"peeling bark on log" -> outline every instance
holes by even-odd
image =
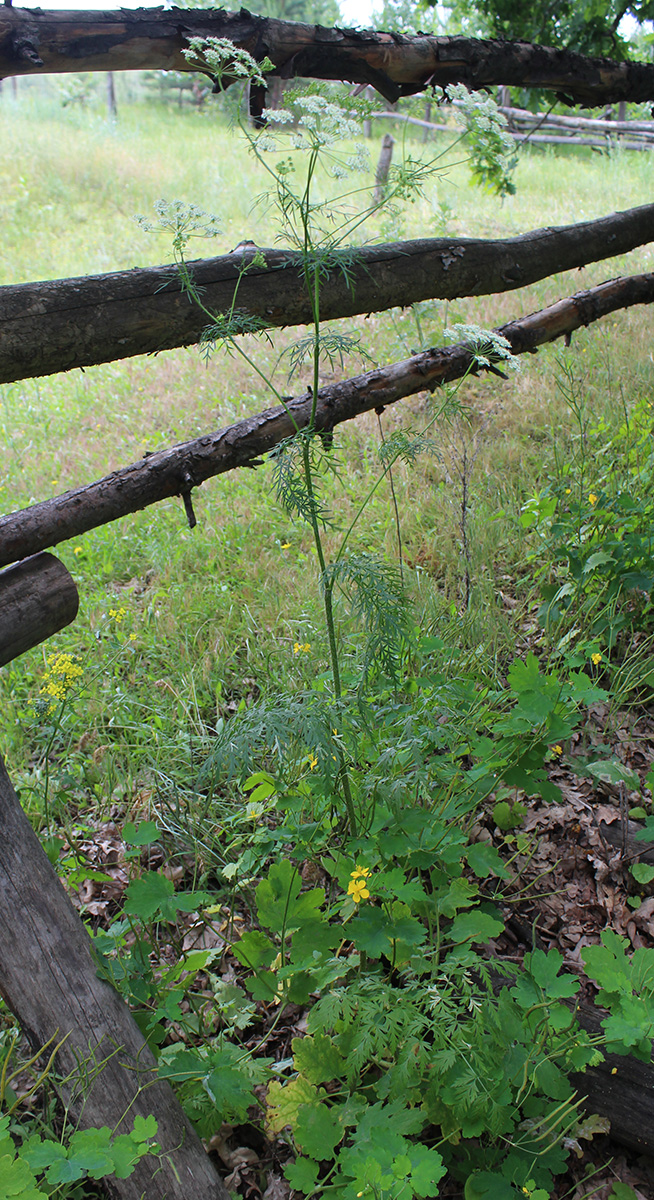
[[[0,666],[5,665],[29,649],[41,643],[73,621],[78,613],[79,599],[75,583],[64,564],[51,555],[42,553],[21,562],[0,573]]]
[[[302,77],[345,81],[370,85],[391,102],[429,87],[462,82],[476,89],[500,84],[551,90],[564,102],[597,105],[623,100],[638,101],[654,100],[654,64],[619,62],[518,42],[352,30],[291,23],[253,15],[243,8],[236,14],[222,10],[147,9],[98,12],[52,11],[4,6],[0,11],[0,76],[59,72],[141,70],[146,69],[189,70],[188,62],[181,53],[191,36],[226,37],[261,60],[267,54],[282,78]]]
[[[98,978],[87,933],[26,818],[0,758],[0,993],[16,1016],[34,1051],[54,1037],[59,1047],[55,1066],[62,1079],[56,1089],[70,1111],[72,1123],[84,1128],[108,1126],[122,1132],[132,1128],[135,1115],[155,1115],[163,1157],[143,1159],[129,1178],[105,1180],[106,1193],[117,1200],[164,1197],[169,1200],[229,1200],[229,1195],[166,1081],[156,1079],[155,1061],[126,1005],[110,985]]]
[[[239,467],[260,465],[260,456],[309,423],[313,396],[307,392],[284,407],[275,407],[214,433],[147,456],[145,460],[112,473],[104,479],[0,518],[0,567],[164,499],[179,495],[185,497],[189,513],[191,490],[207,479]],[[399,399],[462,377],[472,366],[470,351],[462,345],[444,349],[432,349],[403,361],[321,389],[317,397],[316,428],[324,432],[364,412],[392,404]],[[500,328],[515,354],[534,351],[538,346],[570,333],[622,307],[654,302],[654,273],[609,281]]]
[[[388,244],[347,251],[351,287],[337,266],[321,287],[322,320],[375,312],[428,299],[493,294],[523,287],[547,276],[627,252],[654,239],[654,205],[647,205],[575,225],[545,228],[504,240],[438,238]],[[176,267],[168,266],[71,279],[0,287],[0,384],[198,342],[208,322],[206,313],[184,293]],[[238,283],[238,312],[254,316],[270,328],[311,322],[311,308],[295,252],[265,249],[266,267],[252,267]],[[247,248],[224,256],[188,264],[206,307],[216,314],[229,310],[242,266],[253,258],[256,248]]]

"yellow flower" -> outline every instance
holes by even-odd
[[[315,770],[318,764],[318,759],[313,753],[309,755],[307,761],[309,766],[312,771]]]
[[[596,494],[592,492],[590,492],[588,497],[589,503],[594,506],[597,502],[598,498]]]
[[[572,489],[570,488],[566,488],[565,490],[565,494],[567,495],[571,494]]]
[[[293,653],[295,654],[304,653],[308,653],[310,650],[310,643],[304,643],[294,642]]]
[[[552,753],[558,756],[563,753],[563,747],[559,744],[555,744],[551,749]]]
[[[347,892],[353,899],[355,904],[359,904],[362,900],[369,898],[370,893],[366,885],[365,879],[352,879],[348,887]]]
[[[370,874],[370,868],[364,867],[357,865],[356,869],[351,872],[351,879],[357,879],[360,877],[367,878]]]
[[[73,552],[75,555],[79,555],[83,552],[83,548],[81,546],[78,546],[74,547]]]
[[[108,611],[108,616],[114,620],[118,624],[122,622],[127,613],[127,609],[121,606],[120,608],[110,608]]]
[[[131,641],[135,641],[137,636],[135,633],[131,633],[129,636],[129,640]]]
[[[54,707],[55,701],[63,700],[71,689],[75,687],[76,683],[83,673],[82,668],[72,655],[61,652],[47,656],[48,669],[44,677],[44,681],[40,690],[42,694],[50,698],[50,707]]]
[[[602,655],[597,652],[591,655],[591,661],[596,667],[602,660]]]
[[[280,545],[282,550],[286,550],[291,547],[291,543],[287,542]]]

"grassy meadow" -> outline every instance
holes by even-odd
[[[562,1075],[594,1061],[579,1029],[571,1051],[565,1020],[541,1033],[527,988],[523,1031],[509,1049],[491,987],[481,1000],[482,958],[470,948],[504,929],[492,899],[543,894],[538,870],[532,893],[520,874],[529,871],[537,842],[520,830],[527,796],[551,798],[542,764],[562,762],[578,733],[581,708],[604,696],[601,751],[613,755],[626,709],[641,713],[654,693],[653,619],[649,602],[654,476],[651,469],[653,359],[650,314],[645,308],[621,313],[525,359],[507,378],[472,376],[459,387],[459,410],[431,424],[442,398],[421,395],[339,427],[320,495],[334,516],[323,535],[328,562],[368,494],[349,548],[395,563],[399,532],[412,631],[402,651],[405,679],[373,679],[368,723],[354,689],[364,652],[362,629],[336,592],[336,633],[348,710],[327,704],[327,748],[313,747],[308,736],[285,775],[287,795],[264,751],[247,781],[236,770],[211,792],[199,782],[201,770],[230,721],[281,694],[300,720],[330,693],[328,641],[310,527],[291,517],[275,498],[271,462],[210,481],[194,493],[197,527],[189,531],[181,499],[160,504],[55,549],[78,582],[81,611],[75,624],[0,671],[0,749],[35,827],[68,881],[79,856],[103,828],[120,842],[124,823],[157,820],[157,828],[127,851],[121,842],[122,893],[89,909],[102,938],[123,902],[128,870],[144,870],[131,898],[132,923],[141,917],[137,886],[150,878],[149,842],[160,836],[169,881],[208,885],[218,893],[224,927],[255,921],[277,936],[274,904],[254,884],[271,862],[270,876],[295,904],[300,879],[307,886],[332,874],[328,911],[312,915],[333,971],[311,987],[298,949],[296,982],[284,911],[278,950],[272,945],[250,1004],[235,976],[213,974],[205,957],[204,991],[182,1012],[171,962],[177,962],[186,926],[170,934],[168,917],[142,917],[151,925],[134,978],[149,977],[142,1027],[165,1044],[162,1061],[171,1066],[180,1028],[203,1064],[225,1054],[235,1106],[220,1117],[188,1085],[185,1103],[208,1141],[222,1120],[253,1121],[254,1082],[271,1081],[255,1054],[275,1052],[281,1074],[269,1083],[266,1134],[280,1154],[291,1037],[277,1033],[282,995],[295,1022],[322,989],[347,976],[347,987],[383,995],[369,1028],[382,1030],[380,1013],[408,1013],[415,996],[421,1053],[435,1049],[431,1015],[447,978],[443,1079],[478,1037],[481,1095],[504,1079],[505,1053],[524,1082],[499,1113],[492,1100],[460,1144],[444,1132],[436,1151],[430,1129],[449,1128],[439,1094],[433,1099],[425,1145],[416,1146],[432,1173],[415,1191],[371,1189],[347,1164],[353,1131],[337,1167],[351,1181],[331,1194],[350,1196],[430,1196],[447,1169],[447,1196],[480,1171],[500,1170],[510,1127],[529,1161],[510,1164],[511,1188],[466,1196],[563,1194],[549,1188],[565,1168],[556,1148],[577,1117]],[[177,199],[218,215],[222,232],[211,241],[191,243],[191,257],[224,254],[244,239],[271,246],[279,236],[274,207],[257,201],[269,182],[221,111],[165,107],[135,91],[111,122],[98,103],[63,107],[60,93],[37,85],[0,92],[0,284],[82,275],[172,261],[169,233],[147,232],[135,217],[153,218],[153,204]],[[6,513],[95,480],[154,451],[222,427],[268,406],[272,400],[262,380],[238,355],[215,354],[207,363],[194,347],[0,386],[0,507]],[[418,237],[511,237],[545,225],[573,223],[650,201],[654,164],[650,155],[529,149],[520,154],[515,193],[502,202],[472,185],[462,146],[396,135],[395,156],[437,160],[420,196],[397,211],[378,210],[359,230],[362,241]],[[491,328],[616,275],[653,269],[651,247],[513,292],[332,323],[341,333],[359,332],[367,358],[381,364],[445,341],[445,329],[460,322]],[[434,1075],[407,1087],[373,1039],[362,1083],[348,1079],[354,1126],[368,1103],[392,1123],[406,1091],[410,1124]],[[283,393],[302,390],[311,379],[303,366],[289,384],[285,357],[297,332],[274,332],[273,340],[248,338],[244,345]],[[285,1141],[281,1161],[295,1190],[308,1195],[337,1168],[325,1165],[344,1131],[289,1166]],[[398,459],[390,479],[378,481],[380,440],[429,428],[430,443],[411,465]],[[328,788],[349,772],[367,816],[348,842]],[[68,655],[80,670],[54,719],[47,684],[54,654]],[[532,1099],[528,1074],[548,1037],[546,1060],[562,1062],[546,1099]],[[134,965],[128,922],[111,924],[102,953]],[[368,142],[370,165],[355,178],[363,198],[369,195],[385,126]],[[207,1015],[207,980],[223,1000],[224,1025]],[[321,173],[316,184],[326,198],[352,182]],[[381,913],[404,930],[390,935],[364,926]],[[453,1122],[469,1086],[453,1080]],[[534,1151],[519,1130],[544,1122]],[[320,1100],[318,1121],[335,1130],[332,1109]],[[323,363],[322,382],[338,379],[340,364]],[[358,373],[361,357],[347,359],[342,373]]]
[[[308,532],[291,521],[272,496],[267,467],[208,482],[195,497],[199,526],[189,533],[180,502],[167,502],[57,549],[79,583],[82,609],[76,625],[4,670],[0,676],[2,747],[21,779],[40,769],[38,720],[33,711],[46,654],[62,648],[83,656],[85,689],[71,719],[69,748],[83,773],[92,762],[100,800],[108,805],[116,789],[127,797],[156,758],[159,737],[166,746],[212,720],[225,704],[262,691],[300,684],[323,668],[325,650],[316,615],[316,577]],[[468,417],[438,431],[439,453],[394,471],[409,580],[421,629],[448,626],[493,668],[527,628],[532,586],[527,543],[518,523],[522,503],[545,482],[557,455],[566,457],[572,435],[569,411],[557,383],[563,358],[578,382],[589,417],[611,421],[651,388],[649,313],[635,310],[576,334],[571,348],[546,347],[506,383],[485,377],[466,382],[461,393]],[[5,88],[2,104],[5,134],[0,155],[3,237],[0,259],[1,283],[79,275],[171,261],[170,239],[144,230],[135,221],[161,197],[193,203],[219,216],[225,234],[192,247],[196,256],[226,252],[245,237],[269,245],[277,236],[273,213],[251,202],[267,184],[239,135],[219,115],[142,102],[122,105],[115,123],[97,109],[63,108],[56,98],[25,88],[14,101]],[[158,448],[216,429],[269,404],[264,387],[239,359],[222,356],[206,365],[192,348],[0,387],[0,435],[4,449],[0,501],[5,512],[95,479]],[[394,217],[377,216],[362,229],[364,238],[515,235],[540,226],[591,218],[647,201],[654,167],[648,155],[526,152],[517,169],[517,194],[501,202],[472,185],[460,146],[448,154],[443,138],[426,146],[397,134],[396,155],[440,156],[423,196]],[[419,306],[420,330],[409,311],[357,320],[365,349],[377,363],[401,357],[419,344],[439,344],[445,327],[464,320],[490,327],[619,273],[648,268],[652,249],[499,296]],[[379,438],[378,422],[372,414],[338,430],[337,446],[343,469],[332,499],[344,523],[374,476]],[[358,544],[395,554],[395,534],[388,487],[378,490],[358,529]],[[473,587],[470,611],[461,617],[460,464],[474,453],[469,521]],[[385,431],[420,424],[427,406],[419,396],[384,414]],[[251,348],[268,371],[294,335],[289,330]],[[371,169],[358,186],[370,188],[382,131],[369,144]],[[311,664],[299,663],[291,648],[296,641],[311,643]],[[118,627],[107,614],[119,608],[127,610]]]

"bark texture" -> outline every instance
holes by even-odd
[[[654,239],[654,203],[574,225],[539,229],[513,238],[497,240],[437,238],[387,244],[342,252],[349,279],[339,268],[337,255],[329,278],[321,285],[321,316],[323,320],[379,311],[428,299],[492,294],[520,288],[547,276],[625,253]],[[0,384],[199,342],[208,321],[206,313],[185,294],[174,265],[71,279],[0,287]],[[238,284],[238,312],[270,328],[311,322],[311,306],[295,253],[287,250],[264,250],[265,266],[251,266]],[[251,264],[257,248],[249,244],[226,256],[190,263],[189,267],[206,306],[217,315],[230,309],[243,265]]]
[[[29,649],[41,643],[73,621],[77,614],[80,599],[73,579],[64,564],[51,555],[43,553],[27,559],[0,573],[0,666],[5,665]]]
[[[311,393],[306,393],[283,407],[271,408],[227,428],[153,454],[94,483],[0,518],[0,567],[176,494],[184,497],[188,515],[193,520],[190,498],[192,489],[207,479],[238,467],[260,465],[261,457],[297,430],[308,426],[312,407]],[[316,428],[325,432],[365,411],[384,407],[404,397],[462,377],[472,366],[472,356],[464,344],[446,349],[431,349],[408,359],[320,389],[317,400]],[[534,350],[541,344],[552,341],[621,308],[654,301],[654,273],[609,281],[500,328],[515,354]]]
[[[158,1139],[165,1156],[142,1160],[128,1179],[106,1181],[107,1193],[116,1200],[141,1200],[142,1196],[172,1200],[229,1200],[229,1195],[167,1083],[156,1078],[155,1061],[126,1005],[108,983],[98,978],[87,933],[48,860],[21,806],[0,758],[0,993],[17,1017],[33,1049],[40,1049],[53,1035],[61,1045],[55,1063],[61,1076],[72,1076],[56,1087],[75,1121],[83,1128],[110,1126],[120,1132],[131,1129],[135,1115],[154,1115],[158,1122]]]
[[[654,100],[654,64],[619,62],[518,42],[427,35],[407,36],[395,33],[352,30],[286,22],[254,15],[242,8],[238,14],[222,10],[146,9],[97,12],[55,11],[7,7],[0,8],[0,76],[40,73],[158,69],[189,70],[182,52],[190,36],[226,37],[261,61],[267,54],[281,78],[304,77],[370,84],[390,102],[430,87],[462,82],[476,89],[501,84],[550,90],[565,102],[593,105],[616,102]]]

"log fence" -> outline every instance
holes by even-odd
[[[499,85],[547,88],[564,103],[585,105],[654,100],[654,65],[593,59],[525,44],[320,28],[219,10],[126,10],[98,13],[57,12],[0,7],[0,78],[45,72],[190,69],[182,54],[190,36],[224,36],[260,58],[269,55],[277,78],[304,76],[373,86],[386,101],[459,82],[478,88]],[[106,1192],[115,1199],[228,1200],[228,1194],[167,1084],[157,1079],[152,1055],[125,1004],[97,975],[87,935],[26,818],[0,760],[0,990],[36,1051],[53,1037],[58,1043],[59,1094],[81,1127],[107,1124],[124,1129],[136,1114],[155,1114],[162,1156],[142,1161],[131,1179],[107,1181]],[[0,518],[0,638],[0,665],[9,663],[74,620],[78,606],[77,588],[62,563],[45,550],[61,541],[169,496],[180,495],[192,525],[191,491],[208,478],[240,466],[256,467],[267,450],[309,421],[313,397],[306,394],[231,427],[147,457],[95,483]],[[0,288],[0,383],[199,341],[206,318],[183,292],[175,267]],[[467,296],[508,290],[582,264],[621,254],[654,240],[654,205],[600,220],[493,243],[450,238],[362,250],[354,286],[345,286],[338,272],[327,282],[321,306],[326,317],[345,317],[438,296]],[[264,251],[265,266],[241,275],[244,252],[189,265],[207,303],[219,313],[228,307],[238,277],[241,310],[266,326],[305,323],[310,313],[299,270],[287,251]],[[474,365],[469,346],[433,350],[319,390],[316,427],[326,432],[357,414],[461,376]],[[654,302],[654,274],[614,279],[500,328],[515,353],[529,352],[623,307]],[[613,1117],[613,1137],[653,1154],[651,1064],[591,1069],[578,1083],[594,1108]],[[604,146],[606,137],[648,148],[654,141],[654,123],[604,122],[557,117],[535,129],[542,116],[506,108],[516,139],[588,137]],[[431,122],[387,112],[376,116],[436,128]],[[266,95],[253,88],[250,111],[260,116]],[[91,1063],[83,1090],[74,1067]]]
[[[547,113],[537,113],[498,104],[499,111],[505,115],[508,123],[506,130],[518,146],[526,144],[585,146],[608,152],[619,147],[623,150],[648,151],[654,149],[654,122],[600,120],[591,118],[571,117]],[[459,107],[458,102],[440,108],[445,119],[438,122],[420,118],[398,111],[382,110],[371,113],[370,118],[376,121],[393,121],[422,128],[425,132],[440,133],[461,136],[461,127],[447,121],[448,109]]]

